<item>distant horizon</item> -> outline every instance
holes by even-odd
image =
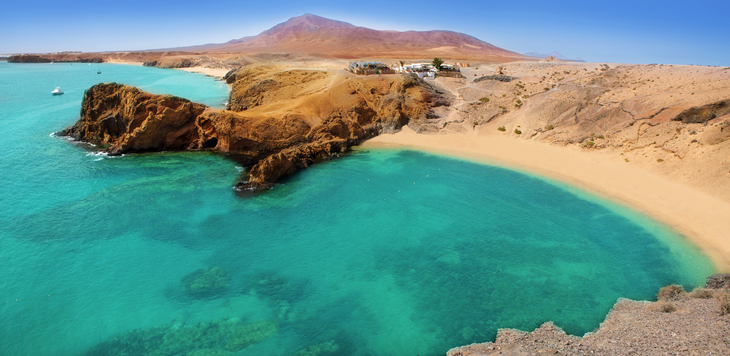
[[[334,2],[307,4],[284,2],[276,5],[253,3],[249,4],[221,1],[201,10],[199,4],[163,2],[151,3],[132,0],[124,3],[102,4],[81,1],[66,3],[43,1],[39,4],[12,3],[0,16],[0,21],[15,33],[0,42],[0,54],[55,53],[66,51],[97,52],[141,51],[219,43],[255,35],[289,19],[308,13],[377,30],[412,31],[447,30],[466,34],[501,48],[523,54],[559,52],[567,58],[579,58],[588,62],[648,64],[652,63],[730,66],[730,47],[721,45],[730,37],[730,27],[725,24],[725,14],[730,13],[730,3],[719,1],[699,1],[691,4],[675,1],[663,2],[661,7],[646,1],[632,2],[620,0],[608,6],[597,5],[574,1],[552,4],[531,0],[516,5],[500,3],[492,4],[468,3],[458,6],[444,6],[437,2],[419,3],[419,9],[410,9],[405,4],[402,11],[394,10],[391,2],[370,2],[367,7],[353,7],[346,3]]]

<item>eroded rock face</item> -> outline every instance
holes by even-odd
[[[203,105],[193,103],[186,99],[167,95],[153,95],[133,87],[114,83],[96,84],[86,91],[82,102],[81,117],[74,126],[60,132],[59,135],[66,136],[103,147],[109,154],[116,155],[125,153],[169,150],[197,149],[202,147],[197,133],[196,120],[207,108]]]
[[[100,146],[110,154],[172,150],[212,150],[237,154],[242,162],[251,166],[249,177],[235,186],[241,191],[269,187],[279,179],[319,160],[335,156],[353,146],[382,132],[396,132],[405,124],[429,126],[429,119],[435,115],[431,108],[451,103],[448,95],[432,87],[416,77],[399,75],[362,77],[303,70],[281,71],[274,68],[260,68],[255,74],[247,67],[234,74],[236,79],[230,97],[232,110],[218,110],[174,96],[149,94],[133,87],[114,83],[97,84],[86,91],[82,105],[81,116],[77,123],[59,134]],[[262,85],[269,89],[259,90]]]

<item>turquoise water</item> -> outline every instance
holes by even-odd
[[[237,197],[231,188],[243,168],[218,155],[206,153],[173,153],[134,155],[112,158],[96,155],[50,133],[71,125],[77,118],[84,89],[102,80],[136,85],[153,93],[169,93],[220,107],[227,97],[226,85],[205,76],[178,71],[108,64],[97,66],[58,64],[0,64],[0,138],[4,151],[0,159],[0,355],[438,355],[455,346],[493,339],[498,328],[514,327],[529,331],[549,319],[577,336],[595,329],[618,298],[652,299],[661,286],[675,282],[692,289],[714,271],[708,259],[667,228],[637,214],[564,185],[501,168],[405,150],[359,151],[298,173],[266,193],[248,198]],[[59,85],[67,94],[53,98],[49,92]]]

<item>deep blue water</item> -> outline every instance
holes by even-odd
[[[530,330],[549,320],[578,336],[595,329],[618,298],[652,299],[660,286],[676,283],[695,288],[714,270],[708,259],[672,231],[640,215],[560,183],[496,167],[406,150],[359,151],[312,167],[293,176],[266,193],[247,198],[237,197],[231,189],[242,169],[233,162],[211,153],[162,153],[106,158],[51,134],[75,123],[84,89],[103,80],[131,84],[154,93],[168,93],[221,108],[227,96],[226,84],[201,75],[172,70],[104,64],[97,67],[79,64],[0,64],[0,182],[0,355],[292,355],[406,355],[438,355],[455,346],[493,339],[498,328],[513,327]],[[58,85],[67,93],[56,97],[49,93]]]

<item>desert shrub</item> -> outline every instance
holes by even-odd
[[[515,108],[519,108],[522,106],[519,104],[514,104]]]
[[[502,131],[502,132],[506,131],[506,130],[504,126],[501,126],[497,128],[498,131]]]
[[[721,316],[726,315],[730,315],[730,290],[726,290],[720,293],[719,293],[715,296],[718,301],[720,309],[720,314]]]
[[[605,139],[604,135],[598,135],[597,138],[601,139]]]
[[[545,86],[544,91],[548,91],[551,89],[547,87],[546,88]]]
[[[660,163],[664,161],[662,158],[658,158],[657,161],[658,162]]]
[[[553,130],[554,128],[554,126],[552,125],[547,125],[545,128],[545,130]]]
[[[714,296],[714,292],[711,289],[699,287],[693,290],[693,291],[689,293],[689,296],[693,298],[706,299],[712,298]]]
[[[521,104],[523,102],[519,99],[517,99],[516,102],[517,104]]]
[[[681,285],[672,284],[661,288],[657,295],[658,300],[661,301],[680,300],[684,298],[687,293]]]
[[[673,303],[669,302],[658,302],[657,306],[657,310],[664,313],[668,313],[675,312],[677,309],[675,305]]]
[[[502,94],[502,97],[506,97],[506,94]]]
[[[515,129],[514,132],[515,134],[519,135],[523,132],[518,129]]]
[[[497,107],[503,110],[507,109],[503,106],[501,105],[500,105]]]
[[[485,102],[485,103],[490,101],[491,100],[487,97],[483,97],[478,100],[484,102]]]
[[[592,147],[595,143],[593,141],[589,141],[585,144],[589,147]]]
[[[475,120],[474,122],[473,120],[473,125],[475,126],[479,125],[479,122]]]

